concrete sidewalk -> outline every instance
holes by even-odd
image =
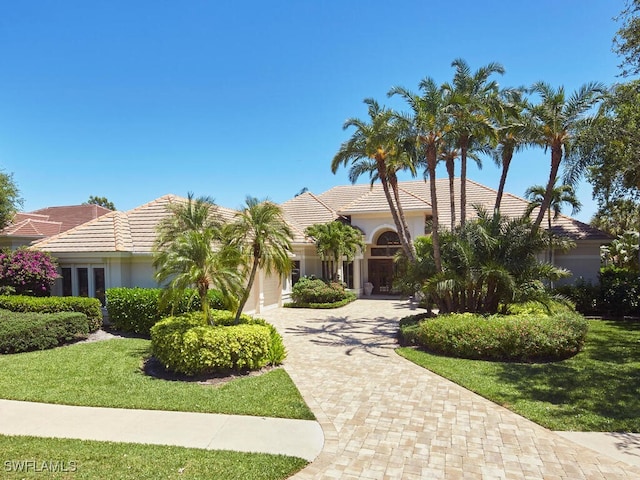
[[[168,445],[213,450],[227,450],[289,455],[311,461],[317,457],[323,448],[324,438],[320,425],[316,421],[217,414],[70,406],[7,400],[0,400],[0,433],[8,435],[23,435],[105,441]]]

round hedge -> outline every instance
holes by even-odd
[[[188,375],[194,375],[235,370],[257,370],[268,364],[280,364],[286,355],[282,339],[273,326],[262,320],[242,315],[240,325],[233,324],[234,316],[229,312],[214,312],[213,316],[216,321],[214,325],[203,323],[201,312],[165,318],[151,328],[152,351],[154,356],[171,371]]]
[[[513,361],[528,362],[561,360],[577,354],[582,348],[587,334],[588,324],[584,317],[574,312],[567,311],[550,315],[495,315],[487,317],[467,313],[442,315],[435,318],[423,320],[416,326],[410,329],[412,341],[435,353],[462,358],[503,361]]]

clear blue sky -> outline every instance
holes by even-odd
[[[13,175],[25,201],[25,211],[47,206],[83,203],[91,195],[108,197],[121,210],[130,209],[167,193],[209,195],[224,207],[239,208],[247,195],[283,202],[305,187],[316,193],[348,182],[346,168],[332,175],[329,162],[349,133],[341,128],[347,117],[366,117],[362,100],[369,96],[393,107],[402,105],[387,101],[386,92],[396,84],[415,90],[420,79],[430,75],[439,83],[452,79],[451,61],[461,56],[475,69],[493,60],[503,64],[507,73],[498,80],[502,86],[530,85],[539,79],[572,90],[589,81],[616,82],[618,58],[611,52],[612,38],[619,26],[612,18],[624,8],[624,0],[439,1],[411,0],[241,1],[175,1],[161,0],[111,1],[39,0],[25,2],[4,0],[0,2],[0,168]],[[549,159],[542,149],[533,149],[515,158],[507,190],[520,196],[528,186],[546,182]],[[470,178],[496,188],[500,171],[486,158],[483,170],[470,169]],[[577,217],[587,221],[595,210],[588,184],[577,191],[586,208]]]

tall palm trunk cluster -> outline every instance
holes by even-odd
[[[531,88],[501,88],[491,76],[505,73],[502,65],[493,62],[473,72],[464,60],[457,59],[451,63],[455,70],[452,82],[439,85],[428,76],[419,83],[419,94],[402,87],[393,87],[387,95],[403,97],[409,107],[409,112],[398,112],[382,106],[372,98],[364,99],[368,109],[368,120],[352,118],[345,122],[344,129],[355,128],[350,138],[342,144],[331,165],[334,174],[340,166],[350,165],[349,178],[354,184],[362,174],[368,174],[372,184],[380,180],[405,255],[410,265],[419,260],[401,203],[401,191],[398,185],[398,172],[405,171],[415,177],[421,169],[429,186],[432,214],[432,258],[436,275],[443,274],[442,251],[436,182],[437,164],[444,161],[449,179],[449,195],[452,221],[448,228],[453,231],[459,223],[463,227],[467,220],[467,162],[470,157],[481,167],[480,154],[490,154],[502,169],[493,213],[498,219],[508,174],[514,154],[526,147],[537,146],[551,151],[550,175],[530,230],[537,230],[552,205],[555,185],[563,162],[575,155],[573,144],[577,134],[588,120],[587,114],[600,99],[605,88],[600,84],[588,83],[570,96],[566,96],[563,86],[555,90],[544,82],[535,83]],[[460,161],[459,198],[455,195],[455,161]],[[454,302],[452,297],[445,298],[445,309],[451,309]],[[477,309],[465,299],[465,308]]]

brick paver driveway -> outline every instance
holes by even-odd
[[[297,479],[566,479],[640,479],[640,469],[614,460],[573,443],[398,356],[393,350],[398,319],[413,312],[406,301],[362,299],[342,308],[334,310],[280,309],[268,311],[261,315],[275,324],[284,337],[289,354],[285,367],[322,425],[325,436],[325,446],[320,456],[310,465],[293,477]]]

